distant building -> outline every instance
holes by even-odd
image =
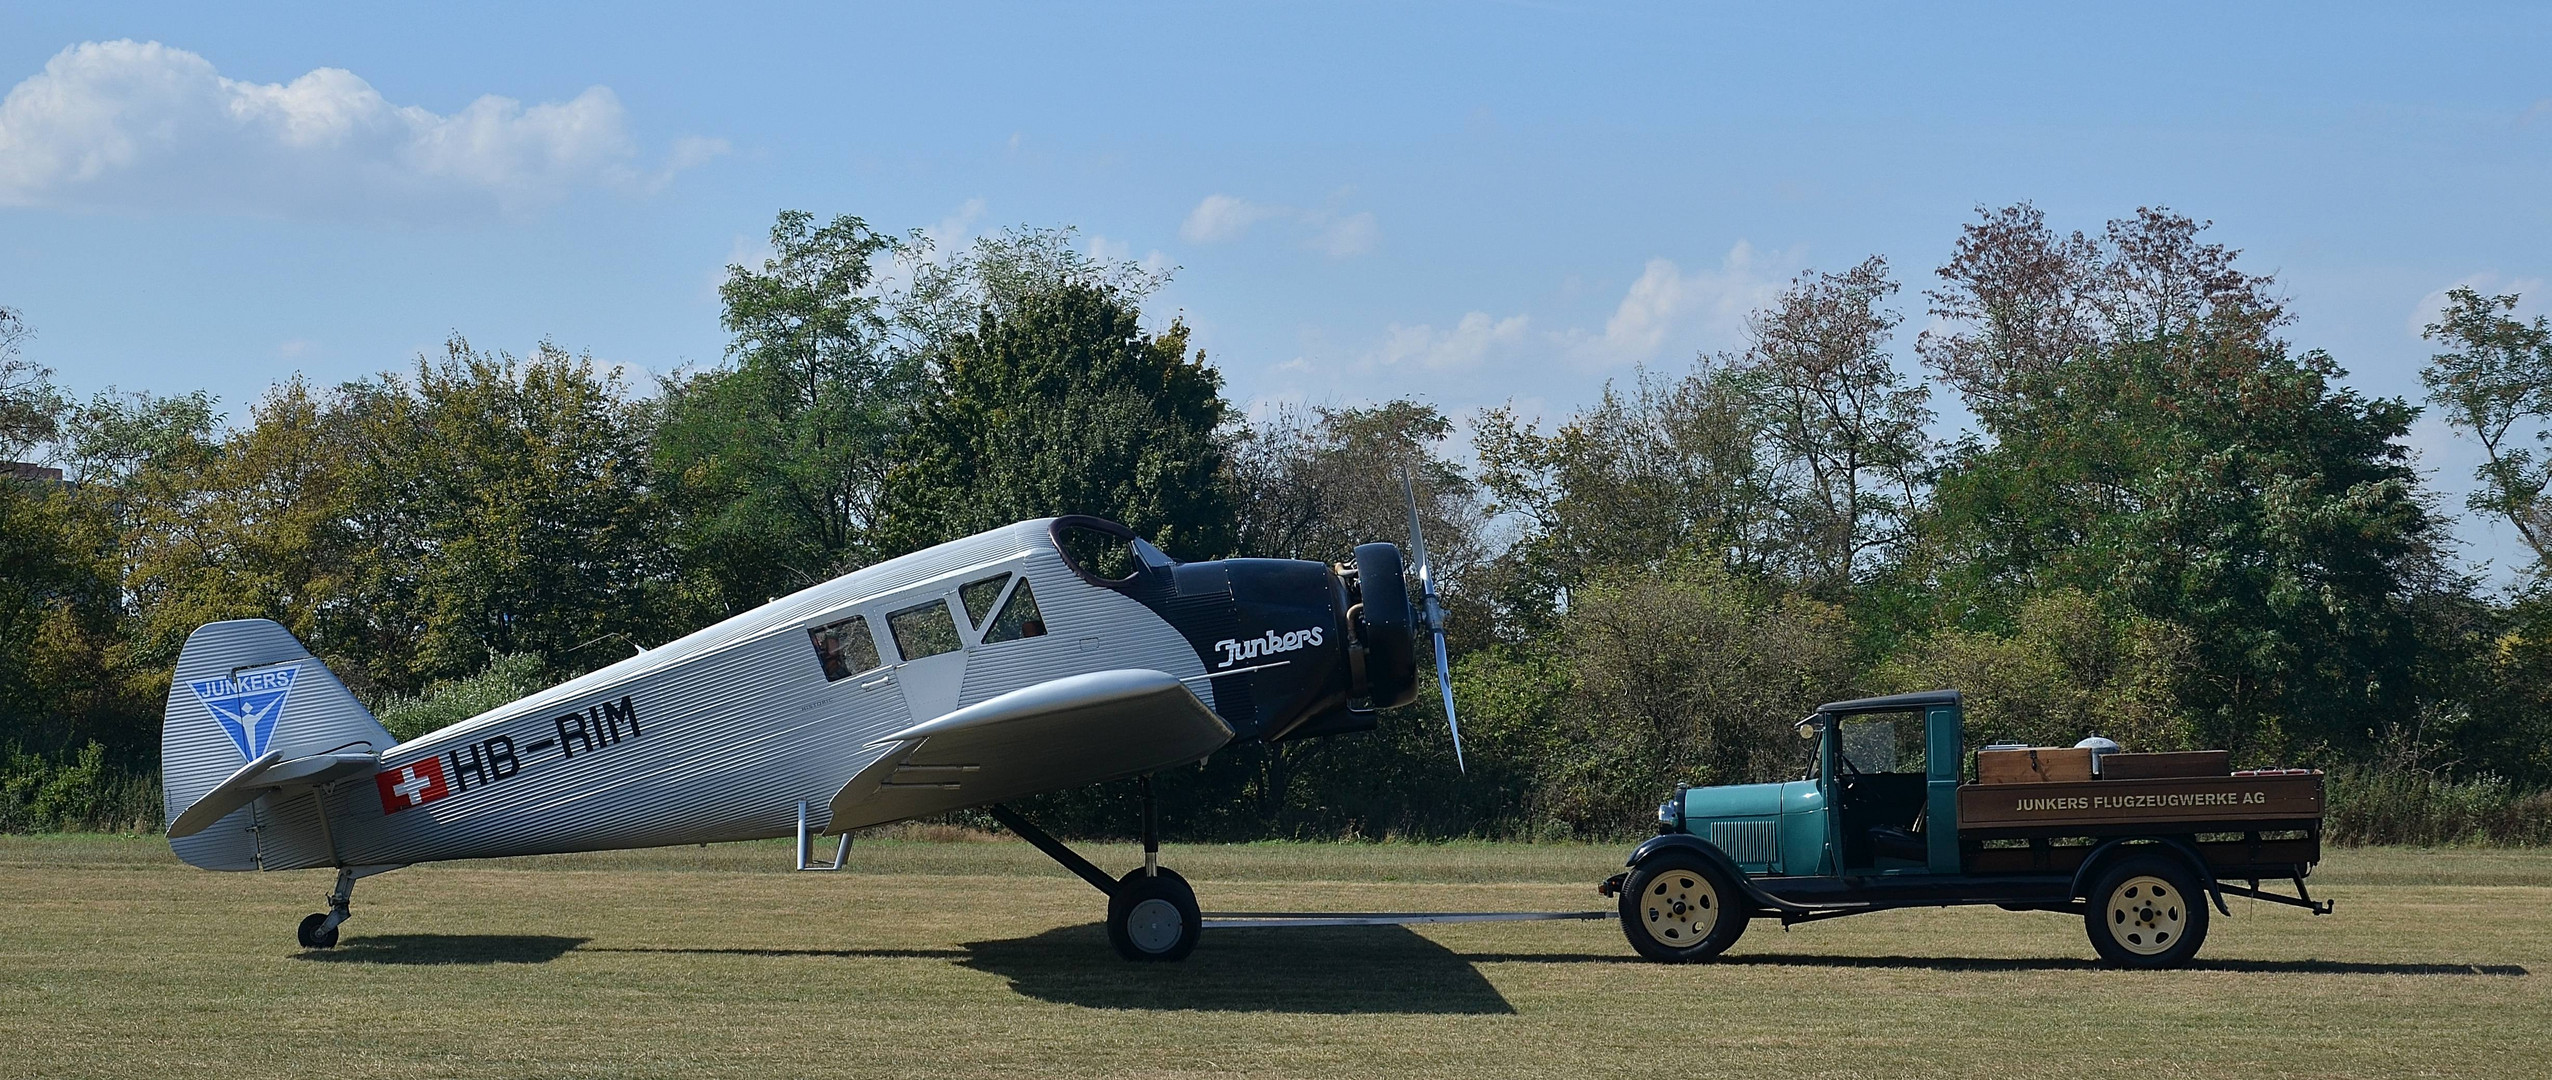
[[[63,470],[24,462],[8,461],[0,463],[0,477],[10,480],[61,483],[64,477]]]

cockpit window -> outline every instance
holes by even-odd
[[[880,660],[871,631],[864,617],[855,616],[824,626],[810,629],[808,633],[828,681],[837,681],[879,667]]]
[[[972,582],[961,587],[960,594],[971,627],[981,630],[1009,577],[1005,574]]]
[[[1073,566],[1086,575],[1107,582],[1123,582],[1131,579],[1143,567],[1132,547],[1133,537],[1076,525],[1059,529],[1057,539],[1064,554]]]
[[[934,600],[928,603],[902,609],[887,615],[890,631],[903,660],[908,661],[958,650],[963,645],[945,600]]]
[[[982,639],[987,644],[1017,640],[1047,634],[1047,629],[1028,582],[1022,579],[1008,601],[987,627]]]

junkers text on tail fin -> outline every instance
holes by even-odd
[[[172,848],[185,862],[218,870],[278,869],[337,865],[325,805],[342,779],[367,774],[394,740],[368,710],[284,627],[268,619],[208,623],[193,633],[179,656],[163,722],[162,779]]]

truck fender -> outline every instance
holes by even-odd
[[[2094,879],[2114,859],[2123,856],[2129,848],[2153,847],[2181,862],[2194,876],[2220,913],[2229,915],[2229,910],[2218,889],[2215,875],[2195,849],[2181,839],[2164,836],[2130,836],[2110,839],[2096,846],[2077,869],[2070,887],[2072,896],[2089,900],[2088,892]]]
[[[1718,846],[1700,837],[1684,833],[1669,833],[1652,837],[1637,846],[1626,861],[1625,866],[1634,868],[1653,855],[1670,850],[1688,851],[1696,854],[1718,867],[1762,910],[1786,913],[1801,913],[1810,909],[1769,895],[1756,887],[1745,872]]]

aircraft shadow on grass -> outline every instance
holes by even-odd
[[[1040,1000],[1103,1009],[1177,1009],[1338,1014],[1379,1013],[1512,1014],[1515,1010],[1468,958],[1401,926],[1209,930],[1192,956],[1175,964],[1128,964],[1113,953],[1101,923],[1056,928],[1030,937],[969,943],[960,965],[1006,978],[1017,993]]]
[[[306,950],[297,957],[312,962],[411,965],[433,965],[536,964],[549,962],[584,945],[586,938],[539,935],[478,935],[408,934],[351,937],[334,950]]]
[[[937,959],[1005,978],[1016,993],[1041,1000],[1101,1009],[1179,1009],[1340,1014],[1360,1013],[1511,1014],[1515,1010],[1474,967],[1474,960],[1399,926],[1269,930],[1227,929],[1209,931],[1194,955],[1175,964],[1129,964],[1112,951],[1101,923],[1058,928],[1027,937],[968,943],[961,948],[749,948],[595,947],[583,951],[709,954],[762,957]]]

